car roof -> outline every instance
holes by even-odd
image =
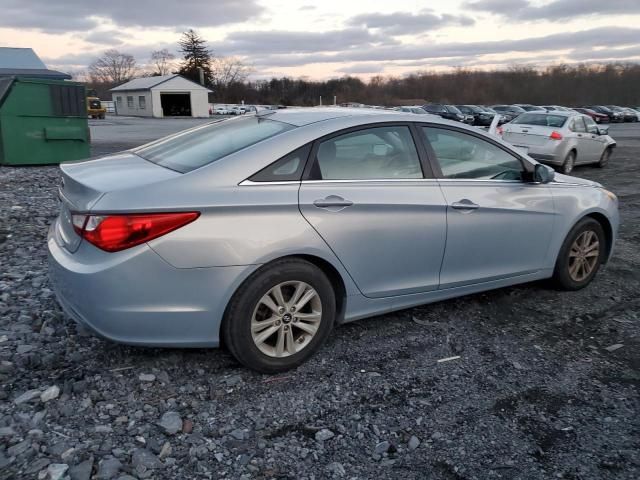
[[[573,111],[567,111],[553,110],[555,111],[544,112],[540,111],[536,111],[526,112],[527,114],[534,115],[547,115],[564,116],[568,117],[570,116],[583,115],[579,112]]]
[[[297,126],[303,126],[332,119],[348,117],[362,117],[364,118],[384,115],[385,116],[393,117],[392,120],[405,121],[415,121],[414,114],[409,114],[394,110],[388,110],[368,108],[336,107],[304,107],[300,108],[290,108],[258,113],[259,117],[263,115],[267,118]]]

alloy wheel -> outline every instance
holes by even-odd
[[[600,255],[600,243],[597,234],[591,230],[586,230],[579,235],[571,246],[569,253],[569,274],[572,279],[577,282],[581,282],[587,278],[595,269]]]
[[[291,356],[303,350],[311,341],[319,329],[322,318],[322,303],[319,295],[315,289],[305,282],[297,281],[288,281],[276,285],[261,297],[254,310],[251,321],[251,334],[255,345],[265,355],[278,358]]]

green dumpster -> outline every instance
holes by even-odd
[[[79,83],[64,81],[15,77],[0,78],[0,164],[12,165],[54,164],[63,161],[83,159],[90,156],[90,139],[87,116],[85,94],[85,87]]]

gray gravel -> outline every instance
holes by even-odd
[[[591,287],[576,293],[555,292],[540,283],[504,289],[356,322],[336,329],[322,352],[297,370],[277,376],[260,375],[241,368],[225,351],[144,349],[115,345],[85,334],[60,312],[46,276],[46,230],[58,210],[55,190],[59,179],[56,167],[0,168],[0,479],[185,479],[195,478],[322,479],[327,478],[366,479],[635,479],[640,478],[640,326],[640,127],[622,124],[611,128],[621,145],[608,169],[578,168],[575,174],[600,181],[620,195],[623,224],[615,256]],[[460,357],[440,364],[438,359]]]

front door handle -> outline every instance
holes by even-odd
[[[345,198],[335,195],[329,195],[323,199],[319,199],[314,201],[313,203],[316,207],[321,208],[343,208],[348,207],[353,205],[352,201],[344,199]]]
[[[479,208],[480,206],[471,201],[467,199],[463,199],[459,201],[452,203],[451,206],[453,209],[462,210],[475,210]]]

